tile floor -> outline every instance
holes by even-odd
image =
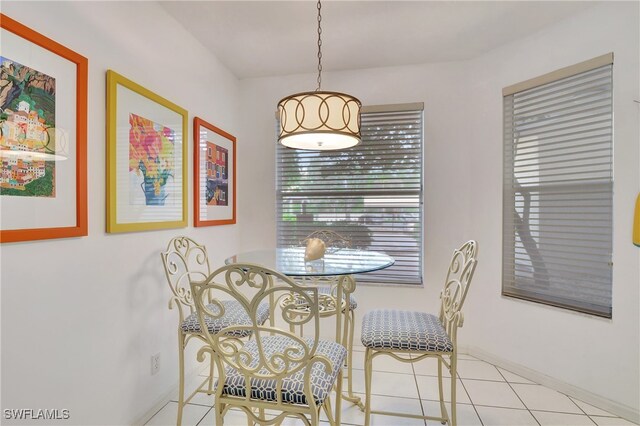
[[[517,426],[523,425],[556,426],[587,426],[630,425],[634,424],[583,402],[530,381],[508,371],[467,355],[459,355],[458,404],[458,426],[494,425]],[[372,402],[375,409],[420,414],[439,415],[439,406],[437,399],[437,363],[432,359],[411,365],[400,363],[388,357],[379,357],[373,362],[374,373],[372,387]],[[214,425],[213,398],[200,394],[185,407],[183,418],[183,426]],[[391,426],[415,425],[438,426],[439,422],[417,420],[408,418],[379,415],[372,415],[372,426],[386,425]],[[148,426],[175,425],[177,409],[176,400],[171,400],[148,421]],[[354,391],[360,395],[364,390],[363,359],[363,347],[354,347]],[[364,414],[353,405],[344,401],[343,406],[342,425],[364,425]],[[246,416],[238,411],[230,411],[225,418],[225,426],[247,426]],[[292,419],[285,426],[301,424],[298,420]],[[322,422],[322,426],[327,426],[328,422]],[[445,385],[445,393],[449,392]]]

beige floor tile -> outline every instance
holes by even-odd
[[[432,400],[439,401],[438,382],[437,377],[427,376],[416,376],[420,393],[420,397],[424,400]],[[459,378],[456,385],[456,398],[459,403],[471,403],[471,402]],[[443,380],[444,401],[450,401],[451,390],[450,385],[451,381],[450,378]]]
[[[402,417],[390,416],[375,414],[371,414],[371,425],[374,426],[424,426],[425,424],[424,420],[420,419]]]
[[[528,409],[533,410],[537,410],[559,412],[565,413],[584,414],[570,398],[565,395],[541,385],[515,384],[511,384],[514,390],[522,400]]]
[[[473,406],[469,404],[465,404],[457,403],[457,422],[458,426],[483,426]],[[426,415],[433,416],[441,416],[440,404],[436,401],[428,401],[422,400],[423,407]],[[431,420],[427,420],[427,426],[437,426],[442,424],[439,421]],[[448,403],[446,406],[449,415],[451,415],[451,407]]]
[[[237,409],[231,409],[224,415],[224,426],[247,426],[247,417],[245,413]],[[201,420],[198,426],[211,426],[215,425],[215,413],[213,409]]]
[[[377,395],[384,395],[408,398],[419,398],[414,375],[389,373],[389,372],[374,371],[372,379],[372,394]],[[364,370],[353,369],[353,386],[354,392],[364,393]],[[346,390],[346,381],[342,388]]]
[[[413,367],[415,374],[419,375],[438,376],[438,364],[437,359],[433,358],[434,359],[428,358],[421,361],[414,363]],[[450,377],[449,370],[443,366],[443,377]]]
[[[509,371],[498,367],[499,372],[503,375],[507,382],[511,383],[532,384],[536,384],[536,383],[520,376],[513,373]]]
[[[593,406],[577,399],[570,397],[570,399],[574,401],[587,415],[593,416],[616,417],[617,416],[599,408]]]
[[[148,426],[172,426],[176,424],[178,403],[174,402],[170,402],[156,413],[145,425]],[[187,404],[184,409],[183,414],[182,425],[187,426],[194,426],[198,424],[212,408],[203,406]]]
[[[302,426],[305,424],[304,423],[301,419],[294,416],[290,416],[292,417],[286,417],[279,426]],[[329,421],[324,421],[320,420],[320,425],[323,426],[329,425]],[[245,423],[238,426],[246,426],[246,420]],[[225,426],[228,424],[225,421]],[[202,425],[205,426],[209,426],[207,425]]]
[[[458,359],[459,359],[478,360],[480,360],[479,359],[471,355],[463,353],[458,353]]]
[[[458,426],[490,426],[494,425],[517,426],[534,425],[547,426],[631,426],[635,424],[598,408],[535,383],[511,372],[465,354],[458,354],[457,407]],[[372,405],[374,410],[393,411],[422,415],[424,409],[427,415],[441,415],[438,401],[437,360],[427,359],[415,364],[403,363],[387,356],[379,356],[373,363]],[[214,425],[215,417],[213,409],[214,397],[204,394],[197,394],[185,408],[183,422],[185,426]],[[371,426],[403,426],[407,425],[438,426],[440,422],[373,414],[371,418]],[[353,386],[358,396],[364,397],[364,347],[357,344],[354,348]],[[175,424],[177,412],[177,396],[150,419],[146,425],[154,426]],[[362,426],[364,422],[364,413],[351,403],[342,401],[342,425]],[[247,424],[246,415],[238,410],[230,410],[225,417],[225,426],[243,426]],[[196,388],[209,373],[207,366],[187,383],[187,393]],[[444,390],[447,409],[450,413],[450,377],[445,369]],[[303,423],[298,419],[287,417],[282,426],[296,426]],[[329,426],[324,412],[321,418],[321,426]],[[335,408],[335,396],[332,401]]]
[[[494,365],[481,361],[475,361],[462,359],[458,361],[457,371],[460,378],[463,379],[467,378],[472,379],[499,381],[504,381],[503,377]]]
[[[592,420],[599,426],[637,426],[637,424],[618,417],[609,417],[591,416]]]
[[[475,380],[463,380],[464,385],[473,404],[497,407],[512,408],[519,408],[524,409],[524,406],[510,386],[505,382],[498,382]]]
[[[200,405],[213,406],[214,402],[214,395],[208,395],[205,393],[197,393],[190,401],[190,403]],[[199,386],[204,382],[206,376],[195,376],[185,384],[185,397],[187,397]],[[172,399],[172,401],[177,402],[178,400],[178,395],[176,394]]]
[[[191,404],[193,404],[206,406],[213,407],[215,398],[214,395],[209,395],[205,393],[198,393],[188,402]]]
[[[388,396],[372,395],[372,400],[371,402],[373,410],[387,411],[391,411],[411,414],[422,415],[421,405],[419,399],[400,398]],[[364,413],[356,406],[346,401],[342,401],[342,415],[341,422],[347,424],[360,425],[364,425]],[[371,421],[371,425],[410,425],[419,424],[424,425],[423,421],[416,421],[413,419],[393,416],[379,415],[372,414]],[[356,394],[359,396],[364,399],[364,394]],[[321,419],[326,420],[324,413]]]
[[[476,408],[484,426],[538,426],[538,424],[534,417],[526,410],[493,407],[477,406]]]
[[[537,419],[541,426],[595,426],[595,424],[588,416],[584,415],[549,412],[536,411],[532,411],[533,416]]]

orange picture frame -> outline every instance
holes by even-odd
[[[194,226],[199,227],[232,224],[236,224],[236,137],[196,116],[193,123],[194,147]]]
[[[3,14],[0,14],[0,28],[69,61],[75,65],[75,74],[76,92],[75,103],[76,107],[75,128],[75,140],[68,143],[74,143],[76,160],[75,169],[75,202],[75,225],[71,226],[22,228],[18,229],[0,229],[0,243],[87,236],[88,232],[87,193],[87,95],[88,73],[88,59],[72,50],[37,32]]]

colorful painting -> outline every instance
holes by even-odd
[[[4,57],[0,57],[0,188],[0,195],[36,197],[55,197],[55,117],[55,78]]]
[[[211,205],[228,206],[228,149],[222,147],[207,141],[206,172],[207,170],[206,201],[207,205]]]
[[[129,172],[134,173],[143,180],[139,187],[130,188],[130,204],[139,204],[142,198],[138,196],[141,190],[144,194],[144,202],[146,206],[156,205],[163,206],[168,195],[167,188],[167,182],[174,176],[175,168],[174,146],[175,142],[175,131],[167,127],[132,113],[129,116],[130,129],[129,134]]]
[[[194,117],[194,129],[193,133],[194,147],[194,225],[198,227],[236,224],[236,140],[234,136],[198,117]]]

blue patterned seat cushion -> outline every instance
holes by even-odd
[[[395,310],[377,310],[366,313],[362,321],[361,341],[365,347],[375,349],[391,349],[424,352],[439,352],[448,353],[453,351],[453,345],[438,317],[427,313]]]
[[[227,327],[234,325],[251,325],[252,322],[247,312],[237,300],[223,300],[221,302],[224,307],[225,314],[219,318],[215,318],[208,316],[204,317],[210,334],[214,334]],[[201,331],[197,313],[193,313],[186,318],[181,325],[182,330],[186,333],[200,333]],[[269,304],[265,302],[260,304],[257,310],[257,323],[262,324],[269,318]],[[219,313],[219,308],[215,305],[208,305],[207,308],[213,313]],[[243,332],[237,331],[232,335],[243,337],[250,335],[250,331]]]
[[[326,371],[324,365],[316,362],[312,365],[311,382],[311,390],[316,404],[321,405],[329,394],[338,374],[344,363],[347,352],[343,346],[335,342],[326,340],[320,340],[315,354],[325,356],[330,362],[332,370],[330,373]],[[304,392],[304,375],[306,367],[293,374],[284,378],[282,384],[282,401],[288,403],[306,405],[307,401]],[[276,402],[276,379],[251,379],[251,399]],[[226,370],[226,380],[223,391],[223,395],[246,397],[245,377],[237,370],[229,366]],[[289,346],[300,345],[286,336],[265,336],[261,338],[267,360],[272,354],[281,353]],[[253,355],[254,365],[256,365],[259,359],[256,340],[252,339],[245,344],[244,348]],[[313,339],[305,338],[307,345],[313,345]],[[260,373],[266,373],[266,369],[262,369]]]

